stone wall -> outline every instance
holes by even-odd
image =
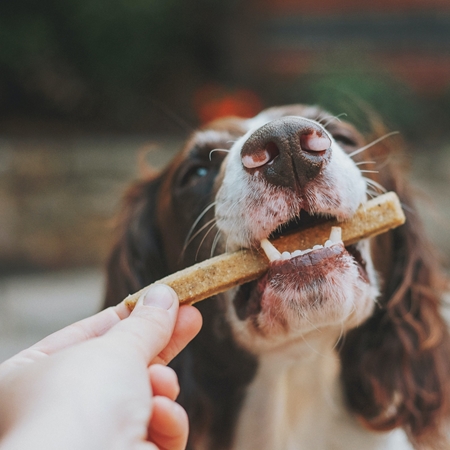
[[[138,156],[145,152],[151,142],[158,142],[160,146],[150,152],[146,159],[157,167],[163,166],[178,146],[178,141],[167,139],[98,137],[92,138],[30,139],[0,138],[0,268],[4,270],[30,268],[56,268],[98,264],[103,262],[110,246],[113,232],[112,219],[119,206],[121,194],[127,184],[138,176]]]
[[[0,272],[28,269],[50,269],[103,264],[113,238],[113,218],[118,209],[122,193],[128,183],[139,176],[139,160],[152,142],[160,145],[148,152],[145,160],[157,167],[163,167],[182,143],[178,139],[139,137],[98,137],[92,138],[27,139],[0,138]],[[422,193],[417,200],[430,237],[446,257],[450,256],[450,198],[448,194],[450,183],[450,145],[438,142],[412,150],[410,154],[413,171],[411,178],[414,185]]]

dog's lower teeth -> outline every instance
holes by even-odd
[[[288,260],[292,258],[307,254],[313,251],[329,247],[336,244],[342,243],[342,232],[340,227],[332,227],[329,238],[323,246],[319,244],[315,245],[311,248],[304,250],[296,250],[291,253],[286,251],[282,253],[279,252],[268,239],[263,239],[260,244],[268,259],[272,262],[278,260]]]

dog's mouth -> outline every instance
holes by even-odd
[[[339,227],[332,227],[329,238],[324,242],[318,242],[309,249],[295,250],[290,253],[286,252],[281,253],[270,243],[275,239],[309,228],[335,218],[328,215],[318,214],[312,214],[302,209],[300,215],[295,217],[279,226],[270,234],[268,239],[261,240],[261,247],[272,265],[280,265],[285,261],[289,261],[295,258],[299,258],[305,255],[311,255],[307,258],[300,258],[308,265],[315,265],[314,261],[321,259],[325,255],[330,253],[324,249],[338,245],[343,246],[341,231]],[[359,251],[356,245],[349,245],[344,248],[354,259],[365,273],[366,264]]]
[[[353,259],[358,266],[360,274],[363,279],[367,280],[366,263],[361,254],[356,244],[345,246],[342,240],[341,227],[332,227],[329,238],[324,242],[317,242],[313,247],[302,250],[298,249],[291,252],[286,252],[280,253],[270,241],[297,231],[308,228],[317,224],[325,222],[328,218],[323,216],[315,216],[310,214],[303,210],[301,215],[278,227],[275,231],[270,234],[269,239],[263,239],[261,242],[261,247],[271,264],[271,270],[278,268],[283,271],[288,267],[292,267],[293,270],[301,270],[302,268],[310,270],[316,267],[319,275],[325,260],[333,258],[339,253],[335,247],[339,247],[342,251],[346,251]]]
[[[324,222],[329,219],[334,217],[315,214],[309,214],[306,210],[302,209],[300,215],[296,216],[287,222],[281,225],[270,234],[269,239],[272,240],[282,236],[293,232],[302,230]]]
[[[261,240],[261,247],[271,263],[268,272],[260,279],[242,286],[235,300],[235,304],[238,308],[238,315],[243,319],[251,310],[254,314],[262,307],[261,303],[263,296],[273,298],[275,296],[290,302],[296,299],[301,302],[305,292],[310,292],[322,289],[320,285],[336,281],[336,277],[341,277],[350,265],[357,265],[359,277],[369,284],[369,279],[366,269],[366,264],[356,244],[345,246],[342,240],[341,227],[332,227],[329,237],[325,242],[317,242],[312,248],[280,253],[270,241],[293,232],[310,227],[320,222],[324,222],[327,218],[323,216],[315,216],[305,212],[298,217],[284,224],[271,233],[268,239]]]
[[[366,263],[362,256],[357,244],[345,246],[341,238],[341,231],[340,227],[333,227],[328,240],[323,245],[317,244],[311,248],[304,250],[295,250],[292,252],[285,252],[281,253],[266,239],[261,242],[261,247],[270,261],[271,262],[269,272],[274,277],[277,272],[284,273],[292,271],[294,276],[297,271],[310,272],[309,279],[319,278],[325,271],[330,272],[338,263],[338,259],[345,254],[349,255],[357,265],[360,277],[367,282],[369,281],[366,269]],[[305,274],[301,274],[303,279]]]
[[[302,250],[298,249],[291,252],[286,252],[280,253],[270,241],[289,234],[303,230],[324,222],[330,218],[323,215],[313,215],[302,209],[300,215],[281,225],[269,235],[269,239],[263,239],[260,246],[271,263],[271,269],[279,268],[284,270],[291,265],[293,270],[301,270],[301,268],[320,266],[325,259],[332,259],[340,253],[336,250],[339,248],[350,255],[358,266],[362,279],[368,280],[366,269],[366,264],[356,244],[345,246],[343,242],[340,227],[332,227],[329,238],[324,242],[318,242],[310,248]]]
[[[283,261],[289,261],[300,258],[301,260],[310,261],[307,265],[313,265],[318,255],[320,260],[321,254],[328,254],[327,248],[335,247],[337,245],[343,246],[341,227],[332,227],[329,237],[323,244],[316,243],[312,248],[302,250],[298,249],[291,252],[286,252],[280,253],[276,247],[267,239],[263,239],[261,242],[261,247],[264,252],[271,263],[271,265],[278,265],[283,264]]]

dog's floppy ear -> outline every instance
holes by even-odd
[[[119,218],[118,237],[110,256],[107,266],[107,281],[105,301],[104,307],[115,305],[128,295],[166,275],[167,270],[159,232],[156,221],[157,196],[161,182],[161,177],[153,177],[146,180],[140,181],[131,186],[125,194],[122,211]]]
[[[404,225],[378,238],[376,247],[381,248],[383,255],[379,269],[383,276],[381,297],[373,315],[364,324],[348,333],[341,346],[342,377],[349,406],[370,430],[390,430],[396,427],[403,427],[417,448],[449,448],[445,441],[443,428],[449,416],[450,386],[450,341],[447,328],[440,311],[443,292],[447,286],[439,261],[425,237],[421,222],[413,206],[411,190],[405,183],[401,174],[395,172],[391,166],[384,166],[380,181],[384,187],[397,192],[404,207],[407,219]]]

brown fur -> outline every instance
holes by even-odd
[[[382,280],[382,294],[374,313],[365,323],[346,334],[340,345],[342,365],[342,382],[349,407],[368,429],[382,431],[403,427],[416,449],[449,449],[444,433],[450,413],[450,340],[448,331],[440,312],[442,293],[448,286],[437,257],[426,238],[419,218],[414,208],[412,190],[406,182],[404,172],[396,162],[399,151],[393,148],[399,139],[389,139],[381,142],[356,157],[356,161],[377,161],[376,165],[363,167],[379,170],[379,174],[367,174],[388,190],[396,191],[405,207],[407,222],[401,227],[375,239],[373,243],[375,264]],[[188,140],[184,151],[159,175],[135,183],[126,193],[117,241],[109,261],[106,305],[116,304],[128,294],[178,269],[194,262],[195,256],[190,249],[179,259],[186,235],[197,214],[189,211],[190,205],[175,205],[171,196],[174,180],[191,144]],[[233,418],[225,419],[227,408],[214,414],[214,402],[221,408],[221,402],[240,402],[233,395],[200,386],[200,365],[188,376],[184,368],[180,369],[182,396],[180,401],[190,413],[193,438],[204,431],[205,422],[199,424],[196,418],[207,416],[218,448],[226,448],[231,438],[217,428],[233,424]],[[212,373],[218,351],[208,333],[220,322],[225,337],[229,331],[220,316],[220,308],[207,301],[199,307],[205,315],[205,327],[197,340],[175,362],[175,368],[198,361],[198,352],[208,354],[210,367],[205,373]],[[350,136],[348,152],[365,144],[365,139],[348,124],[334,121],[326,127],[334,135]],[[242,134],[238,119],[213,123],[205,128],[228,130],[231,138]],[[236,384],[235,396],[239,393],[255,369],[252,359],[238,353],[248,370]],[[219,175],[222,155],[215,164],[214,177],[208,183],[211,192],[214,179]],[[374,134],[369,141],[385,134],[385,130],[375,122]],[[211,193],[204,193],[204,197],[195,200],[204,206],[211,201]],[[229,148],[228,139],[211,144],[212,148]],[[242,376],[234,373],[229,375],[227,383]],[[224,344],[223,353],[232,353],[232,348]],[[213,217],[211,211],[201,223],[205,223]],[[201,251],[198,259],[208,258],[208,254]],[[291,107],[288,114],[295,114],[298,108]],[[224,370],[219,361],[217,366]]]
[[[447,328],[440,311],[443,292],[450,287],[442,269],[438,255],[427,239],[413,201],[413,192],[405,177],[405,169],[401,167],[402,154],[399,148],[399,139],[383,141],[364,153],[363,160],[378,161],[379,174],[370,174],[370,178],[378,182],[388,190],[397,192],[403,205],[407,219],[405,225],[375,239],[374,246],[378,251],[376,266],[383,279],[382,295],[374,314],[361,326],[349,332],[345,338],[341,348],[342,366],[342,378],[349,405],[367,427],[374,430],[389,430],[399,427],[403,427],[417,449],[439,449],[450,448],[445,436],[450,410],[450,341]],[[374,123],[375,134],[372,139],[385,135],[387,131],[379,123]],[[394,401],[395,408],[390,407]]]

